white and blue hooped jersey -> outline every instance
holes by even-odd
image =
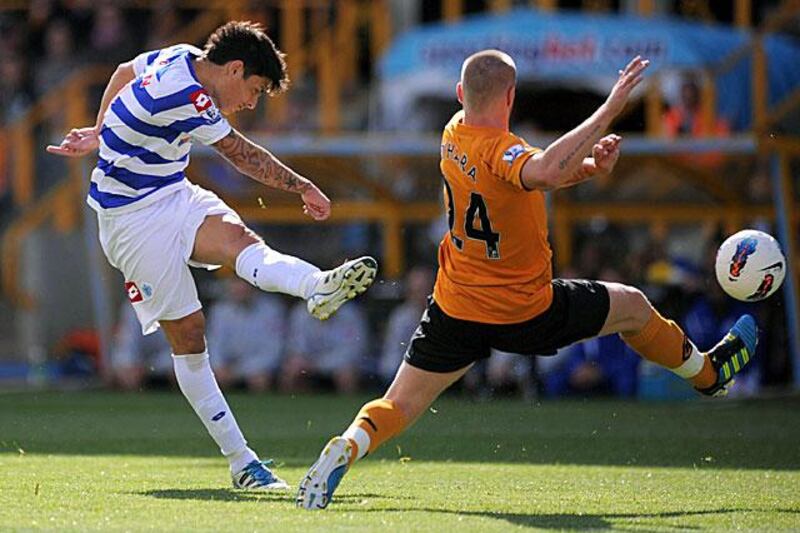
[[[121,90],[112,102],[103,118],[98,163],[92,174],[87,202],[95,211],[107,213],[121,213],[139,209],[187,185],[184,171],[189,162],[189,153],[193,140],[212,145],[228,134],[232,129],[195,76],[192,59],[201,54],[201,50],[189,45],[177,45],[163,49],[141,54],[134,59],[133,66],[136,78]]]

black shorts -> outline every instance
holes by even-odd
[[[513,324],[489,324],[458,319],[447,316],[431,298],[406,352],[405,359],[408,364],[427,371],[443,373],[458,370],[475,362],[489,357],[493,348],[501,351],[527,355],[554,355],[558,349],[584,339],[596,336],[604,325],[609,311],[609,295],[605,286],[597,281],[556,279],[552,281],[553,291],[553,301],[545,312],[525,322]]]

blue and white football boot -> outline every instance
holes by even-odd
[[[321,453],[319,458],[309,470],[300,483],[296,499],[296,506],[309,510],[325,509],[331,501],[334,493],[350,465],[350,460],[353,449],[349,439],[342,437],[335,437],[330,440]]]
[[[240,489],[254,491],[281,491],[290,489],[288,485],[283,479],[276,476],[268,467],[274,463],[270,460],[264,461],[254,460],[249,463],[240,471],[232,475],[232,481],[234,489]]]
[[[346,262],[334,269],[324,272],[318,279],[311,295],[307,301],[307,308],[310,314],[321,320],[326,320],[336,312],[341,305],[366,291],[376,278],[378,265],[374,257],[364,256]]]
[[[734,382],[734,376],[742,371],[755,354],[758,338],[758,328],[754,319],[751,315],[745,314],[739,318],[726,336],[713,348],[707,354],[717,372],[717,382],[710,387],[696,390],[708,396],[725,396]]]

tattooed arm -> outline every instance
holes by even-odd
[[[522,183],[528,189],[552,190],[576,183],[576,175],[581,175],[585,158],[590,152],[614,119],[623,110],[632,90],[643,80],[643,72],[650,62],[637,56],[628,65],[620,75],[606,101],[584,122],[552,143],[547,149],[530,157],[523,167],[521,173]]]
[[[564,188],[573,186],[589,180],[608,175],[611,173],[619,157],[619,146],[622,139],[619,135],[611,134],[600,139],[592,148],[592,156],[583,159],[582,163],[574,174],[566,180],[559,183],[559,188]]]
[[[330,213],[330,200],[311,181],[292,170],[264,148],[250,141],[235,129],[231,129],[229,134],[212,146],[239,171],[264,185],[290,192],[300,194],[305,204],[304,211],[318,221],[327,218]]]

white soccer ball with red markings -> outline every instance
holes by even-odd
[[[718,250],[715,267],[717,280],[725,292],[735,299],[747,302],[755,302],[767,298],[777,291],[785,277],[786,261],[779,244],[772,236],[760,231],[749,229],[738,232],[725,240]]]

